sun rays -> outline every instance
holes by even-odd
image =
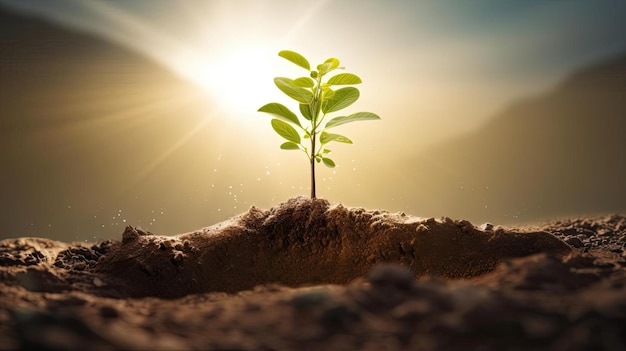
[[[176,18],[177,23],[185,24],[189,32],[185,38],[172,32],[171,23],[164,25],[116,3],[96,0],[66,0],[61,6],[43,5],[43,9],[58,20],[100,35],[147,55],[181,77],[201,89],[196,96],[173,94],[157,101],[131,98],[121,95],[113,99],[129,99],[124,103],[116,100],[114,108],[103,108],[85,120],[75,120],[57,127],[59,136],[69,130],[90,130],[106,124],[117,123],[123,126],[118,129],[121,136],[154,123],[162,123],[154,116],[186,106],[196,104],[203,94],[210,98],[212,106],[206,104],[204,113],[207,118],[189,124],[189,129],[167,145],[157,145],[162,152],[153,159],[147,160],[129,180],[128,187],[133,187],[149,178],[153,172],[212,122],[244,126],[243,133],[253,135],[245,129],[258,124],[259,118],[255,111],[266,101],[275,100],[278,94],[272,88],[273,76],[285,68],[275,54],[285,48],[308,25],[315,14],[331,0],[312,2],[301,15],[287,22],[288,28],[268,30],[267,21],[272,20],[263,16],[266,4],[262,2],[255,3],[252,9],[243,7],[237,2],[230,3],[183,1],[177,3],[175,12],[185,14],[189,18]],[[67,13],[82,13],[90,16],[71,16]],[[96,18],[98,21],[89,21],[82,18]],[[264,129],[260,133],[271,134]]]

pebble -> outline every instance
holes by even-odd
[[[478,228],[484,231],[492,231],[494,228],[493,224],[488,222],[483,224]]]
[[[584,247],[584,243],[578,238],[576,237],[572,237],[565,240],[566,243],[576,248],[580,248]]]

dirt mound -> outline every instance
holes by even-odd
[[[157,236],[129,226],[119,241],[93,244],[77,243],[68,244],[37,238],[23,238],[0,241],[0,349],[127,350],[466,350],[532,349],[537,350],[626,350],[626,217],[617,215],[593,218],[567,219],[532,228],[508,229],[488,225],[476,227],[466,221],[425,219],[399,214],[329,205],[326,201],[298,198],[266,211],[255,208],[229,221],[191,233],[171,237]]]
[[[113,243],[109,252],[98,261],[96,270],[118,287],[120,294],[137,297],[150,296],[173,298],[195,293],[214,292],[235,292],[250,289],[258,285],[274,283],[290,286],[300,286],[322,284],[345,284],[364,275],[374,266],[381,263],[395,263],[406,267],[416,276],[439,276],[449,278],[466,278],[481,275],[491,271],[504,259],[546,253],[562,257],[571,254],[571,247],[546,232],[509,231],[488,225],[478,228],[466,221],[456,221],[446,218],[440,220],[411,217],[406,215],[329,205],[326,200],[297,198],[266,211],[255,208],[229,221],[198,231],[170,237],[155,235],[130,226],[126,229],[121,242]]]

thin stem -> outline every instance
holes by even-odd
[[[316,192],[315,171],[315,139],[316,137],[315,132],[314,130],[311,136],[311,153],[310,157],[311,179],[311,199],[315,199],[316,197]]]
[[[321,76],[317,76],[317,84],[312,102],[309,106],[313,109],[311,112],[311,120],[312,130],[310,134],[311,144],[311,152],[309,158],[310,162],[311,180],[311,199],[316,199],[316,183],[315,176],[316,148],[317,129],[318,125],[317,120],[320,110]]]

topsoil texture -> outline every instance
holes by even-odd
[[[194,232],[171,236],[159,236],[128,226],[120,240],[89,245],[63,243],[37,238],[8,239],[0,242],[0,349],[30,348],[111,350],[118,349],[278,350],[373,350],[430,349],[463,350],[538,349],[552,350],[591,349],[626,350],[626,218],[618,216],[564,220],[539,226],[514,229],[484,225],[477,227],[465,220],[415,218],[407,215],[329,205],[328,201],[296,198],[269,210],[253,209],[226,222]]]

